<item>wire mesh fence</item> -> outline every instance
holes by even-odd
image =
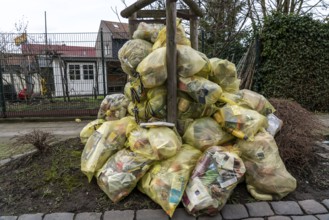
[[[128,36],[124,33],[118,37],[114,37],[113,33],[101,31],[97,33],[60,33],[22,34],[0,33],[0,117],[32,117],[55,116],[71,116],[96,115],[100,104],[106,94],[123,92],[124,86],[126,82],[126,76],[121,69],[117,54],[122,45],[128,40]]]

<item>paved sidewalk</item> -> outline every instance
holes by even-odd
[[[218,215],[213,217],[205,216],[201,216],[197,218],[187,214],[186,210],[182,208],[176,209],[174,216],[170,219],[175,220],[236,220],[240,219],[251,220],[329,220],[329,198],[320,202],[313,200],[306,200],[298,202],[292,201],[266,202],[259,202],[243,204],[229,204],[224,207]],[[103,213],[92,212],[78,213],[55,213],[45,214],[41,213],[31,214],[26,214],[18,216],[0,216],[0,220],[169,220],[170,218],[166,215],[164,211],[159,209],[155,210],[145,210],[107,211]]]
[[[213,217],[203,216],[198,218],[188,215],[184,209],[177,209],[172,219],[177,220],[232,220],[237,219],[260,220],[320,220],[329,220],[329,198],[322,201],[306,200],[297,202],[293,201],[261,202],[242,204],[227,204],[218,215]],[[92,212],[90,213],[44,213],[26,214],[18,216],[2,216],[0,211],[0,220],[156,220],[166,220],[171,219],[161,210],[144,210],[108,211],[101,213]],[[79,123],[72,121],[62,122],[32,122],[6,123],[0,122],[0,141],[8,140],[15,135],[22,134],[30,132],[34,129],[39,129],[45,131],[50,132],[60,139],[64,139],[74,137],[78,137],[81,130],[90,120],[86,120]]]

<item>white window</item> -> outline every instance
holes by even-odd
[[[71,63],[69,64],[68,65],[68,69],[69,79],[72,80],[93,80],[95,71],[94,64],[92,63]]]

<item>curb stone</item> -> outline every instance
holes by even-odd
[[[151,210],[143,209],[145,210],[140,210],[136,211],[136,220],[169,220],[169,218],[166,213],[162,210],[161,209]]]
[[[195,220],[196,218],[194,216],[190,215],[186,212],[184,208],[177,208],[174,213],[171,219],[172,220]]]
[[[17,220],[17,216],[0,216],[0,220]]]
[[[302,215],[303,213],[303,212],[297,202],[291,201],[280,201],[276,202],[270,202],[271,205],[275,213],[279,215]]]
[[[329,209],[329,199],[326,199],[321,202],[327,207],[325,208]]]
[[[291,220],[291,218],[286,216],[271,216],[273,217],[269,217],[268,220]]]
[[[308,214],[319,214],[326,213],[327,211],[325,207],[321,204],[318,202],[314,200],[303,200],[298,202],[302,209]]]
[[[244,205],[240,204],[228,204],[224,206],[224,207],[221,211],[221,213],[224,219],[229,219],[227,220],[236,219],[241,219],[248,218],[249,216],[247,211]]]
[[[73,220],[74,215],[73,213],[69,213],[65,212],[67,213],[56,213],[48,214],[44,216],[43,220],[60,220],[58,219],[63,220]]]
[[[135,214],[136,213],[132,210],[118,211],[120,210],[115,210],[111,211],[107,211],[104,213],[103,220],[134,220]]]
[[[251,217],[258,217],[273,216],[274,214],[270,206],[267,202],[252,202],[254,203],[249,203],[245,204],[248,210],[250,218]]]
[[[293,220],[318,220],[315,216],[311,215],[308,215],[304,216],[291,216]]]
[[[85,212],[83,213],[78,213],[75,217],[74,219],[77,220],[100,220],[102,215],[102,213],[90,212]]]
[[[42,220],[42,218],[44,214],[42,213],[38,213],[34,214],[24,214],[18,217],[18,220]]]
[[[329,214],[322,214],[320,215],[316,215],[316,217],[320,220],[328,220],[329,218]]]

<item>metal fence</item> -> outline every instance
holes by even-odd
[[[122,92],[126,81],[126,74],[123,73],[117,55],[118,51],[127,40],[126,38],[115,38],[109,33],[100,31],[99,33],[76,33],[20,34],[0,33],[0,117],[33,117],[56,116],[73,116],[96,115],[100,104],[106,94],[117,93]]]

